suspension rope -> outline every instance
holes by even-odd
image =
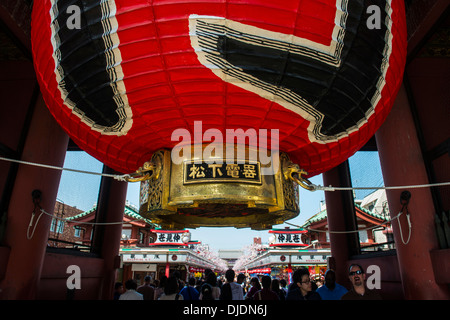
[[[127,181],[127,179],[131,177],[131,176],[127,174],[123,175],[118,175],[101,173],[89,171],[80,170],[76,169],[66,168],[49,165],[30,162],[19,160],[0,157],[0,160],[13,162],[16,163],[28,165],[45,168],[63,171],[68,171],[86,174],[96,175],[113,178],[120,181]]]
[[[322,191],[340,191],[363,190],[376,190],[380,189],[389,190],[402,189],[425,188],[432,187],[449,186],[450,182],[434,183],[430,184],[410,185],[405,186],[371,187],[341,187],[327,186],[315,185],[308,181],[308,190],[313,191],[321,190]],[[35,163],[24,161],[0,157],[0,160],[13,162],[17,163],[52,169],[64,171],[68,171],[80,173],[96,175],[113,178],[120,181],[134,182],[132,175],[128,174],[121,175],[107,174],[95,172],[60,167],[42,164]]]
[[[442,183],[423,184],[417,185],[400,186],[376,187],[338,187],[328,186],[328,187],[317,185],[312,185],[313,189],[312,191],[320,190],[325,191],[341,191],[362,190],[368,190],[381,189],[388,190],[405,189],[422,188],[433,187],[446,186],[450,185],[450,182],[444,182]]]

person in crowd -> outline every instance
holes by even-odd
[[[183,280],[181,279],[181,275],[180,271],[177,270],[173,272],[173,275],[177,280],[179,291],[181,291],[185,285]]]
[[[234,283],[235,274],[234,270],[230,269],[228,269],[225,274],[226,282],[222,287],[220,298],[220,300],[244,300],[243,292],[242,287],[241,285],[235,282]]]
[[[223,284],[222,280],[221,279],[217,279],[217,286],[220,290],[222,288]]]
[[[184,300],[199,300],[199,293],[195,288],[196,279],[192,277],[190,279],[189,277],[188,283],[180,292],[181,296],[182,295]]]
[[[272,280],[270,276],[266,275],[261,278],[262,289],[258,291],[253,295],[255,301],[256,300],[279,300],[278,296],[277,295],[273,290],[272,292],[271,286]]]
[[[294,270],[293,277],[293,283],[289,287],[288,294],[287,292],[286,300],[321,300],[320,295],[316,292],[312,290],[310,277],[308,269],[304,268]]]
[[[141,294],[136,291],[137,287],[137,283],[134,279],[130,279],[125,282],[125,287],[126,291],[120,295],[119,300],[142,300],[144,299],[142,294]]]
[[[253,297],[256,292],[260,290],[261,290],[261,285],[258,277],[252,277],[250,281],[251,288],[248,291],[245,297],[245,300],[253,300]]]
[[[217,282],[217,278],[214,272],[209,272],[207,277],[205,283],[210,285],[212,290],[211,294],[213,298],[213,300],[219,300],[221,292],[221,289],[218,287]],[[202,294],[200,291],[200,300],[204,300],[206,299],[202,299]],[[203,284],[202,287],[203,289]]]
[[[177,278],[174,274],[167,279],[167,282],[164,288],[164,293],[160,296],[158,300],[183,300],[183,296],[179,293],[179,283]]]
[[[119,282],[116,282],[114,288],[114,292],[113,299],[118,301],[120,296],[124,291],[123,283]]]
[[[316,281],[317,289],[323,286],[324,284],[324,280],[322,276],[320,276],[316,278]]]
[[[201,288],[201,290],[199,298],[201,300],[217,300],[213,298],[213,287],[209,284],[208,283],[204,283]]]
[[[272,279],[271,288],[272,291],[276,293],[279,299],[279,300],[284,301],[286,298],[286,292],[280,288],[280,281],[277,279]]]
[[[151,276],[147,275],[144,279],[144,284],[138,287],[136,291],[144,296],[144,300],[154,300],[154,288],[151,284],[151,280],[152,280]]]
[[[367,288],[365,282],[366,276],[363,269],[360,265],[356,264],[352,264],[349,268],[349,278],[352,285],[351,289],[341,297],[341,300],[381,300],[381,296],[376,290],[372,290]]]
[[[280,286],[282,291],[284,292],[284,296],[286,296],[287,292],[286,285],[287,287],[287,283],[285,279],[280,279]]]
[[[336,275],[334,270],[330,269],[325,273],[325,280],[324,285],[323,285],[316,290],[316,292],[320,295],[322,300],[340,300],[343,295],[349,291],[344,287],[336,282]]]
[[[237,275],[236,283],[239,284],[242,288],[243,292],[243,296],[245,296],[246,293],[245,288],[245,281],[246,277],[245,274],[241,273]]]
[[[203,284],[203,280],[202,278],[198,278],[196,281],[195,289],[200,293],[201,293],[201,288]]]
[[[154,300],[159,300],[159,299],[164,292],[164,289],[168,279],[166,275],[162,276],[159,282],[159,285],[156,286],[155,291],[155,296]]]

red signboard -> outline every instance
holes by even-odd
[[[248,273],[251,274],[266,274],[271,273],[271,268],[260,268],[256,269],[248,270]]]

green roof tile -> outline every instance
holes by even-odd
[[[136,220],[141,220],[149,224],[154,225],[151,221],[151,220],[145,218],[141,216],[133,206],[126,205],[125,207],[124,214],[125,215]],[[81,213],[77,215],[70,217],[67,218],[67,220],[75,220],[86,216],[90,214],[96,210],[96,206],[93,207],[93,208],[87,211]]]

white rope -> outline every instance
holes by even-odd
[[[405,189],[422,188],[431,187],[446,186],[450,185],[450,182],[444,182],[442,183],[425,184],[417,185],[398,186],[382,187],[338,187],[328,186],[328,187],[317,185],[312,184],[313,189],[312,191],[320,190],[325,191],[341,191],[362,190],[369,190],[382,189],[386,190]]]
[[[450,185],[450,182],[444,182],[442,183],[425,184],[417,185],[400,186],[382,187],[338,187],[328,186],[328,187],[312,184],[312,191],[322,190],[323,191],[340,191],[363,190],[373,190],[384,189],[386,190],[403,189],[424,188],[429,187],[447,186]],[[80,173],[90,174],[113,178],[120,181],[127,181],[127,178],[131,178],[130,174],[119,175],[107,174],[95,172],[66,168],[48,165],[35,163],[24,161],[0,157],[0,160],[8,161],[23,164],[46,168],[58,170],[62,170],[75,172]]]
[[[27,229],[27,239],[30,240],[31,240],[34,235],[35,231],[39,221],[43,214],[43,212],[41,212],[41,213],[38,217],[30,234],[30,229],[31,229],[33,225],[33,221],[35,216],[35,212],[33,210],[29,225]]]
[[[0,160],[8,161],[12,162],[34,166],[51,169],[63,171],[68,171],[87,174],[96,175],[113,178],[120,181],[128,181],[125,179],[130,177],[131,176],[127,174],[123,175],[117,175],[101,173],[88,171],[73,169],[54,166],[42,164],[35,163],[19,160],[12,159],[1,157],[0,156]]]

